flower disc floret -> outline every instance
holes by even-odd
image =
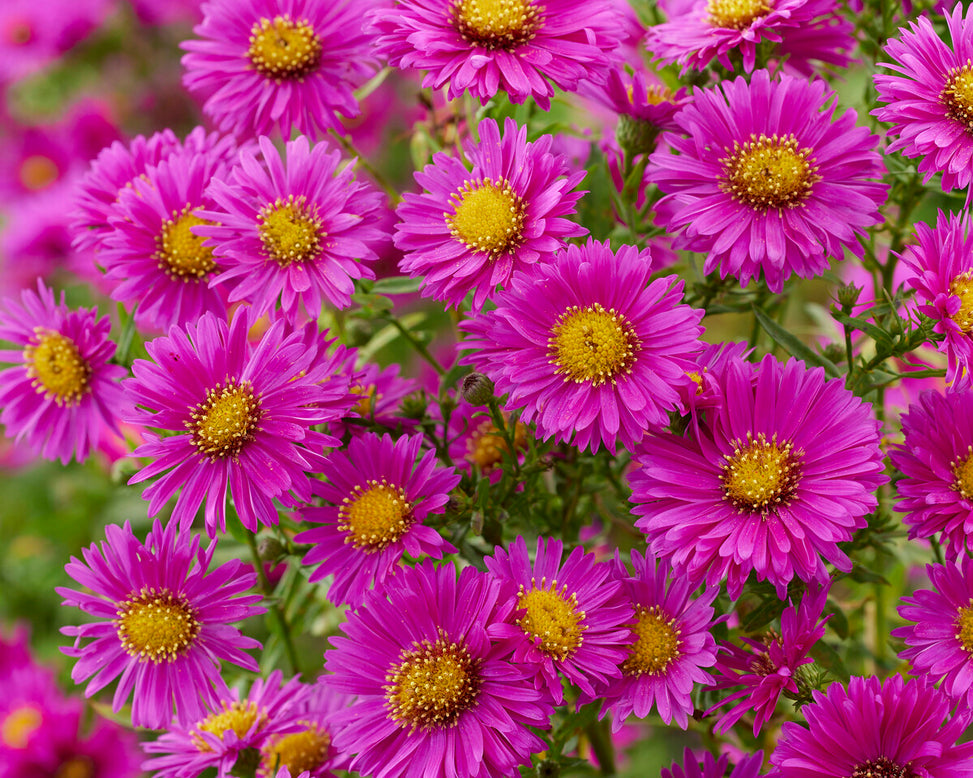
[[[765,513],[780,504],[787,504],[797,489],[800,479],[800,452],[794,452],[793,443],[787,442],[779,445],[776,439],[768,441],[762,432],[758,434],[755,440],[750,432],[746,443],[735,441],[732,454],[726,454],[721,480],[725,498],[741,511],[761,512]]]
[[[57,332],[47,331],[39,327],[35,329],[36,342],[29,342],[22,353],[27,367],[27,373],[38,393],[60,405],[74,405],[79,403],[84,394],[90,390],[91,368],[72,339]]]
[[[350,496],[343,499],[339,511],[339,531],[348,533],[348,540],[357,550],[378,551],[397,541],[410,527],[414,519],[411,505],[403,489],[371,478],[364,484],[356,485]]]
[[[615,383],[618,376],[630,373],[641,345],[636,334],[623,315],[612,309],[607,310],[599,303],[583,307],[570,306],[563,312],[554,326],[549,340],[551,363],[556,366],[554,372],[563,375],[566,382],[585,383],[595,387],[607,382]]]
[[[277,200],[271,205],[264,206],[260,211],[258,233],[267,256],[284,268],[295,262],[301,263],[316,260],[322,251],[324,239],[328,237],[323,231],[323,221],[307,207],[305,195],[295,197],[292,193],[285,201]]]
[[[517,603],[524,613],[517,622],[527,637],[535,642],[541,651],[561,661],[565,661],[581,647],[584,632],[587,628],[584,612],[579,610],[576,593],[568,594],[566,585],[558,588],[558,582],[542,579],[539,583],[533,580],[529,589],[520,586]]]
[[[813,184],[819,180],[814,163],[808,159],[812,152],[810,148],[798,149],[798,141],[793,135],[783,138],[752,135],[750,139],[742,144],[735,140],[733,150],[720,162],[724,167],[724,177],[720,186],[738,201],[757,210],[773,208],[792,208],[800,205],[810,196]]]
[[[278,82],[285,79],[300,80],[317,69],[321,61],[322,42],[307,20],[292,20],[287,14],[271,19],[263,18],[253,24],[247,55],[254,69],[262,75]]]
[[[172,278],[183,280],[197,280],[205,277],[215,270],[216,265],[210,248],[203,246],[203,238],[192,231],[193,227],[208,224],[206,220],[194,215],[191,207],[186,207],[180,212],[173,211],[171,218],[162,223],[160,232],[156,239],[157,250],[154,256],[159,261],[159,269]]]
[[[490,50],[499,49],[512,51],[532,38],[539,22],[540,10],[533,0],[454,0],[453,11],[457,31],[470,43]]]
[[[682,642],[679,637],[680,629],[675,619],[667,616],[659,605],[646,606],[638,605],[636,609],[636,620],[632,628],[636,638],[622,667],[625,675],[637,677],[644,674],[653,675],[663,674],[680,655],[680,647]]]
[[[747,28],[757,19],[765,16],[772,10],[772,5],[766,0],[708,0],[706,6],[707,20],[712,26],[740,30]]]
[[[523,241],[524,206],[522,198],[514,193],[509,183],[502,179],[495,182],[487,178],[481,181],[467,181],[453,197],[454,213],[446,218],[451,234],[473,251],[482,251],[494,257],[515,250]]]
[[[144,590],[131,596],[119,606],[118,615],[115,624],[122,646],[130,655],[139,659],[156,663],[171,662],[192,648],[199,634],[201,625],[194,611],[184,596],[175,595],[167,590]]]
[[[261,750],[261,768],[264,775],[275,776],[281,768],[286,768],[292,776],[301,774],[307,771],[316,771],[325,765],[330,756],[332,741],[329,732],[312,721],[301,721],[302,728],[300,731],[271,738]]]

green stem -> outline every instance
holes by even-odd
[[[389,198],[392,206],[394,206],[401,202],[401,196],[398,192],[392,185],[368,160],[354,145],[350,140],[332,129],[328,131],[334,139],[351,155],[357,158],[357,163],[368,172],[379,186],[385,191]]]
[[[519,476],[521,471],[515,442],[515,437],[505,419],[502,411],[496,398],[492,396],[488,401],[488,407],[491,419],[494,425],[505,441],[506,447],[506,453],[508,453],[512,462],[512,471],[516,481]]]
[[[273,588],[270,583],[265,571],[264,566],[258,551],[254,534],[246,531],[245,536],[252,555],[253,561],[265,599],[270,606],[269,611],[276,623],[277,631],[283,643],[293,673],[300,674],[300,666],[295,648],[286,617],[278,601],[272,597]]]
[[[608,719],[586,725],[584,731],[588,737],[598,762],[601,774],[608,776],[616,774],[613,744],[608,729]]]
[[[392,324],[400,333],[412,346],[434,369],[440,377],[444,376],[447,372],[438,362],[424,344],[420,342],[416,337],[395,318],[386,316],[385,320]]]

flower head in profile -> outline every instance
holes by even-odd
[[[534,559],[530,559],[524,537],[519,535],[507,551],[499,547],[485,561],[489,572],[502,581],[510,582],[518,588],[510,592],[517,608],[503,627],[497,627],[493,633],[512,647],[514,661],[535,669],[539,686],[544,687],[556,705],[563,703],[562,674],[591,698],[595,695],[593,684],[603,685],[620,674],[619,668],[625,657],[625,645],[631,641],[630,619],[631,607],[606,563],[596,562],[594,556],[578,545],[565,560],[561,540],[538,537]]]
[[[620,665],[621,675],[595,687],[594,699],[603,699],[601,716],[612,713],[612,731],[618,731],[630,714],[645,719],[654,708],[666,724],[674,722],[684,730],[694,709],[692,694],[697,684],[708,685],[713,683],[712,676],[705,670],[717,662],[715,641],[710,631],[715,624],[712,604],[718,593],[718,587],[712,587],[695,597],[691,585],[686,577],[674,577],[667,562],[657,562],[649,551],[642,553],[631,550],[633,573],[628,572],[617,555],[614,562],[614,576],[623,583],[624,590],[634,610],[634,621],[631,625],[636,641],[625,647],[626,654]]]
[[[221,130],[242,137],[277,134],[288,140],[295,131],[315,139],[325,136],[328,130],[341,130],[341,117],[352,118],[360,113],[353,91],[373,73],[375,64],[369,50],[369,41],[362,31],[360,5],[352,0],[211,0],[202,4],[203,21],[193,29],[199,38],[181,44],[188,53],[181,58],[185,71],[183,82],[188,91],[203,102],[203,111]]]
[[[965,711],[951,717],[949,699],[924,679],[905,680],[898,674],[881,681],[878,677],[851,677],[847,689],[836,681],[825,692],[813,691],[814,703],[801,708],[808,726],[792,722],[784,722],[781,737],[770,757],[771,769],[767,778],[806,778],[811,775],[823,778],[846,778],[850,776],[877,776],[939,778],[962,778],[973,775],[973,743],[957,743],[969,722],[969,714]]]
[[[457,308],[469,292],[474,292],[473,307],[479,309],[498,286],[506,286],[514,271],[548,259],[572,237],[583,235],[588,231],[568,219],[583,192],[573,191],[585,176],[584,171],[572,171],[565,157],[551,152],[552,136],[546,134],[533,142],[526,141],[527,129],[507,118],[501,135],[498,124],[489,118],[479,123],[480,142],[467,144],[465,151],[471,167],[459,159],[440,152],[415,178],[423,190],[420,194],[406,193],[397,210],[395,245],[405,253],[399,265],[403,273],[423,277],[422,293]]]
[[[672,276],[650,280],[654,264],[651,252],[624,245],[613,253],[609,244],[590,241],[584,246],[569,245],[553,262],[536,265],[514,276],[508,289],[496,295],[497,310],[479,314],[461,325],[468,335],[462,347],[473,351],[463,359],[495,382],[498,396],[507,393],[506,410],[522,409],[521,422],[536,423],[538,437],[572,443],[582,450],[597,451],[602,444],[614,453],[617,444],[628,447],[639,441],[650,427],[669,425],[668,412],[679,408],[679,386],[688,383],[693,357],[701,348],[699,322],[703,313],[681,303],[683,282]]]
[[[888,41],[884,50],[891,62],[878,64],[892,72],[875,74],[874,79],[879,101],[886,104],[872,112],[880,121],[892,123],[887,135],[895,139],[888,147],[889,152],[901,151],[907,158],[919,158],[918,170],[927,183],[937,172],[942,174],[943,191],[967,188],[973,180],[973,44],[973,5],[964,6],[958,2],[944,18],[952,44],[947,44],[936,31],[927,14],[911,22],[899,37]]]
[[[245,563],[234,559],[210,570],[216,543],[203,550],[199,537],[178,531],[178,523],[171,520],[165,529],[156,521],[144,543],[136,538],[129,524],[106,526],[106,541],[82,551],[83,562],[73,557],[65,572],[88,591],[58,588],[65,605],[74,606],[101,620],[92,623],[61,628],[64,634],[75,637],[75,644],[61,650],[77,660],[71,674],[77,684],[90,679],[85,694],[91,696],[118,678],[112,709],[117,713],[131,696],[132,725],[162,729],[174,718],[184,724],[198,720],[230,694],[219,672],[222,660],[256,672],[257,664],[243,649],[258,648],[260,644],[229,625],[265,611],[257,605],[262,595],[247,593],[256,585],[256,576]]]
[[[669,232],[678,232],[674,247],[706,254],[704,272],[736,277],[744,285],[761,274],[772,292],[779,293],[791,274],[807,279],[823,273],[831,259],[841,259],[846,248],[858,257],[864,252],[858,239],[867,228],[882,221],[878,208],[885,200],[887,188],[879,180],[884,171],[880,155],[873,150],[879,138],[856,124],[856,113],[851,109],[836,116],[835,96],[822,80],[813,81],[782,75],[772,80],[766,70],[758,70],[749,81],[742,77],[695,93],[693,101],[675,116],[681,134],[664,133],[661,140],[667,146],[653,154],[646,174],[665,194],[656,207]],[[779,105],[792,106],[786,111],[778,110]]]
[[[804,363],[791,359],[784,365],[768,354],[758,365],[738,360],[724,367],[721,383],[722,404],[700,424],[690,426],[685,437],[666,432],[648,438],[635,457],[638,467],[630,475],[636,525],[645,533],[654,554],[669,559],[677,572],[714,586],[725,580],[731,599],[738,597],[749,574],[773,584],[782,598],[791,579],[826,580],[826,561],[847,572],[852,562],[836,544],[850,540],[854,532],[865,525],[865,515],[876,506],[875,489],[885,482],[878,424],[870,407],[845,388],[841,379],[826,379],[823,368],[808,369]]]
[[[200,506],[205,504],[205,528],[211,537],[225,529],[225,503],[229,492],[241,521],[250,530],[279,521],[275,499],[291,506],[311,498],[310,472],[320,466],[322,446],[336,444],[334,439],[310,428],[341,416],[353,401],[345,381],[328,381],[335,362],[323,351],[328,344],[308,336],[317,333],[316,325],[292,331],[279,319],[252,345],[247,339],[253,320],[247,308],[240,308],[229,324],[211,314],[145,344],[151,360],[136,360],[125,388],[138,408],[133,422],[171,434],[145,433],[146,442],[132,453],[153,460],[130,480],[131,484],[162,476],[142,493],[153,516],[181,489],[171,520],[188,527]]]
[[[424,524],[426,517],[444,511],[450,491],[459,483],[460,477],[454,470],[437,466],[435,452],[426,450],[420,457],[423,435],[403,436],[394,441],[389,435],[379,436],[368,433],[353,439],[346,450],[333,452],[319,470],[328,480],[316,483],[314,492],[328,504],[323,507],[307,507],[302,512],[303,519],[320,525],[298,534],[294,541],[312,546],[303,559],[304,564],[317,566],[309,578],[312,582],[333,576],[328,598],[334,604],[359,605],[371,588],[382,588],[406,553],[415,559],[424,556],[439,556],[456,550],[438,532]]]
[[[556,88],[574,92],[582,80],[597,78],[609,64],[608,53],[616,49],[625,33],[617,8],[600,0],[471,0],[400,0],[391,8],[382,5],[369,13],[377,54],[386,58],[391,66],[427,71],[421,85],[437,90],[446,86],[448,99],[455,99],[467,91],[484,104],[502,89],[514,104],[532,100],[547,111]]]
[[[0,310],[0,339],[16,345],[21,350],[0,350],[0,362],[12,365],[0,372],[0,419],[7,435],[26,442],[33,451],[48,459],[59,459],[64,465],[73,457],[83,462],[109,431],[119,435],[118,420],[129,408],[119,381],[127,372],[122,366],[108,364],[116,349],[108,337],[111,326],[109,317],[98,318],[96,309],[69,310],[62,293],[58,303],[53,292],[38,279],[36,291],[24,290],[19,301],[8,297]]]
[[[755,778],[759,776],[763,760],[763,752],[758,750],[755,754],[742,758],[728,774],[729,757],[726,753],[718,759],[708,752],[704,753],[702,759],[697,758],[690,749],[686,749],[682,764],[675,763],[669,768],[663,768],[661,772],[661,778]]]
[[[492,631],[512,613],[516,603],[502,582],[469,566],[457,575],[453,565],[436,566],[428,561],[397,574],[396,585],[372,592],[341,627],[345,635],[331,639],[334,648],[324,654],[332,687],[356,697],[346,712],[335,717],[335,746],[352,757],[350,768],[375,778],[393,778],[421,774],[430,778],[453,778],[468,775],[499,778],[517,773],[517,766],[530,764],[530,756],[547,746],[529,727],[547,728],[553,709],[531,682],[532,670],[511,660],[507,648],[491,640]]]

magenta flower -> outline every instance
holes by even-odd
[[[828,586],[806,590],[798,606],[791,604],[781,615],[779,632],[770,629],[761,640],[741,636],[742,646],[723,643],[716,664],[717,677],[714,689],[721,690],[741,687],[708,710],[707,715],[726,705],[733,704],[719,719],[714,728],[716,732],[726,733],[751,710],[754,715],[753,732],[755,737],[774,714],[781,694],[787,692],[796,695],[799,691],[796,675],[800,667],[813,661],[809,654],[812,647],[823,637],[829,616],[822,618],[823,609],[827,599]]]
[[[675,763],[669,769],[663,767],[660,778],[756,778],[760,774],[763,758],[763,752],[759,751],[754,754],[743,758],[727,773],[729,758],[726,753],[717,760],[710,752],[705,752],[701,761],[690,750],[686,748],[682,765]]]
[[[127,374],[124,367],[108,364],[116,349],[108,337],[111,326],[108,316],[98,319],[96,309],[69,310],[62,292],[58,303],[53,292],[38,279],[36,292],[24,289],[19,302],[7,297],[0,312],[0,338],[18,346],[23,350],[0,350],[0,362],[12,365],[0,372],[0,419],[8,436],[24,441],[37,454],[66,464],[73,457],[82,462],[109,432],[119,435],[118,418],[128,412],[130,406],[118,381]]]
[[[493,422],[484,406],[475,406],[458,397],[456,407],[450,415],[448,428],[449,454],[458,467],[470,474],[477,473],[496,483],[501,477],[505,452],[509,450],[507,442]],[[527,449],[531,431],[520,421],[513,422],[508,413],[503,413],[505,424],[512,424],[513,446],[519,460],[523,460],[523,454]]]
[[[504,624],[496,626],[491,634],[511,646],[513,661],[534,669],[538,684],[557,705],[563,703],[563,690],[559,673],[578,686],[589,699],[595,696],[593,684],[603,685],[620,675],[620,667],[626,656],[626,644],[631,643],[632,633],[629,627],[632,608],[607,564],[598,562],[577,545],[565,560],[561,540],[538,538],[533,562],[529,559],[526,541],[519,535],[508,552],[499,546],[484,562],[493,576],[517,586],[516,594],[510,590],[517,607]]]
[[[460,476],[451,468],[437,467],[435,452],[427,451],[420,457],[423,435],[403,436],[394,441],[388,434],[382,437],[369,433],[352,440],[346,451],[335,451],[320,468],[328,480],[315,482],[315,494],[330,504],[323,507],[307,507],[302,512],[303,520],[321,524],[299,534],[294,541],[313,545],[303,560],[304,564],[317,566],[310,576],[312,583],[333,575],[328,597],[333,604],[359,605],[371,588],[383,588],[405,554],[417,559],[428,554],[437,558],[456,551],[435,530],[423,524],[427,516],[444,512],[450,491],[459,484]]]
[[[597,451],[602,444],[614,453],[617,443],[627,448],[639,441],[651,426],[668,426],[668,412],[679,408],[679,386],[689,383],[694,356],[701,348],[699,322],[703,313],[680,303],[683,282],[672,276],[650,280],[653,268],[652,253],[624,245],[613,253],[609,244],[590,241],[584,246],[571,245],[557,255],[554,262],[538,264],[514,276],[508,289],[496,295],[497,310],[478,314],[460,326],[469,334],[462,347],[474,351],[463,359],[494,380],[498,395],[508,393],[507,410],[523,409],[519,418],[525,423],[536,422],[538,437],[571,443],[583,450]]]
[[[902,618],[913,623],[893,630],[892,635],[903,639],[908,647],[899,654],[902,659],[910,662],[915,675],[927,677],[930,682],[939,683],[939,689],[963,710],[968,710],[973,697],[973,559],[966,555],[952,563],[941,565],[927,565],[926,570],[933,588],[916,591],[912,597],[904,597],[898,611]]]
[[[643,719],[654,709],[666,724],[675,723],[686,730],[688,718],[694,711],[692,696],[696,684],[711,685],[714,678],[705,670],[717,662],[715,641],[710,631],[715,624],[712,604],[719,591],[717,587],[708,588],[699,596],[693,596],[693,587],[685,577],[674,577],[667,562],[657,562],[648,550],[643,554],[632,549],[631,558],[634,573],[628,573],[616,552],[614,566],[616,579],[621,580],[626,594],[634,609],[635,621],[631,626],[636,641],[626,647],[626,655],[620,665],[621,676],[595,686],[593,698],[603,700],[600,718],[611,712],[613,731],[619,731],[630,714]]]
[[[62,587],[55,590],[65,598],[64,602],[102,620],[94,623],[65,627],[60,631],[75,638],[75,645],[61,650],[77,660],[71,675],[77,684],[91,678],[85,693],[90,697],[118,677],[112,710],[118,713],[131,695],[133,725],[159,729],[168,725],[174,714],[180,725],[198,720],[230,693],[220,674],[220,661],[227,661],[256,672],[257,664],[243,649],[260,648],[260,644],[229,625],[266,610],[256,605],[262,596],[247,593],[256,583],[256,575],[243,563],[234,559],[210,571],[216,543],[202,550],[199,537],[177,532],[178,523],[171,520],[164,530],[157,520],[143,545],[134,535],[129,524],[106,526],[106,542],[83,550],[84,563],[73,557],[65,569],[68,575],[87,589],[88,593]]]
[[[885,51],[893,62],[878,64],[893,72],[876,74],[874,78],[879,100],[887,104],[872,112],[880,121],[893,123],[887,134],[895,139],[888,147],[889,152],[901,151],[908,158],[920,158],[918,169],[927,183],[936,173],[942,173],[942,191],[967,188],[973,179],[973,105],[970,88],[973,83],[973,5],[967,6],[964,18],[964,5],[958,2],[945,19],[952,47],[939,37],[927,15],[911,22],[898,39],[888,40]]]
[[[765,70],[758,70],[748,82],[742,77],[709,90],[697,90],[691,103],[675,116],[683,136],[664,132],[661,141],[669,147],[653,153],[646,174],[665,194],[656,207],[667,230],[678,233],[674,247],[707,254],[703,271],[738,278],[743,285],[762,273],[770,290],[778,294],[791,274],[806,278],[822,274],[831,259],[841,259],[846,248],[859,258],[864,252],[858,239],[869,226],[882,222],[878,207],[885,202],[887,187],[878,181],[884,171],[880,155],[873,151],[879,137],[856,125],[856,113],[849,109],[835,118],[835,96],[821,79],[813,82],[783,75],[773,81]]]
[[[341,130],[341,117],[352,118],[360,113],[353,91],[375,71],[367,37],[362,33],[361,5],[350,0],[211,0],[202,4],[203,21],[193,29],[200,39],[183,42],[184,86],[203,103],[203,111],[221,130],[243,137],[270,135],[275,130],[287,140],[296,132],[318,140],[330,130]]]
[[[154,515],[181,489],[171,520],[188,527],[200,506],[205,503],[205,528],[210,537],[225,530],[225,505],[228,489],[242,523],[253,532],[260,524],[273,525],[279,521],[275,498],[292,507],[311,498],[311,482],[307,474],[320,467],[322,446],[337,444],[333,438],[313,431],[312,426],[340,417],[353,401],[344,381],[327,381],[334,364],[305,330],[289,331],[282,320],[274,323],[253,346],[247,339],[253,320],[246,309],[238,309],[229,325],[211,314],[188,326],[171,328],[169,335],[145,344],[151,360],[136,360],[124,386],[140,409],[133,422],[172,433],[162,436],[147,432],[146,441],[132,455],[154,459],[129,481],[135,484],[164,473],[161,478],[142,492],[149,502],[149,515]]]
[[[555,86],[567,92],[576,91],[580,81],[598,77],[609,64],[607,53],[616,49],[625,33],[616,7],[598,0],[515,0],[498,5],[484,0],[398,0],[394,7],[381,6],[368,13],[377,54],[388,59],[390,65],[427,71],[421,85],[436,90],[446,86],[448,99],[458,98],[466,90],[484,104],[502,88],[514,104],[532,100],[548,111]]]
[[[938,349],[946,354],[948,362],[946,379],[955,388],[964,389],[970,387],[970,367],[973,360],[973,234],[970,230],[970,214],[945,213],[939,210],[935,230],[923,223],[916,223],[917,245],[908,247],[901,257],[914,273],[907,281],[916,291],[916,301],[920,312],[935,320],[934,331],[945,336],[938,344]]]
[[[878,424],[870,407],[845,388],[842,379],[826,380],[823,368],[810,369],[793,358],[783,365],[768,354],[758,366],[739,360],[725,366],[722,378],[722,407],[688,430],[685,438],[666,432],[648,438],[635,457],[638,467],[630,476],[636,525],[645,532],[652,552],[671,561],[677,572],[714,586],[725,580],[731,598],[737,599],[750,572],[774,585],[782,598],[793,577],[808,581],[827,579],[826,561],[847,572],[852,562],[836,544],[850,540],[855,530],[865,526],[865,515],[876,506],[875,489],[885,482]]]
[[[364,428],[350,420],[359,419],[394,430],[401,428],[411,429],[415,424],[414,420],[404,419],[399,414],[400,403],[407,395],[419,388],[418,382],[413,379],[399,376],[400,366],[395,363],[383,368],[369,361],[356,370],[353,366],[354,354],[345,371],[351,378],[351,391],[357,400],[343,422],[336,422],[331,428],[336,437],[342,437],[345,432],[355,435],[363,433]]]
[[[197,215],[207,222],[194,230],[211,249],[221,269],[212,278],[212,286],[230,282],[229,302],[248,301],[258,316],[272,309],[279,299],[282,312],[291,321],[298,319],[301,304],[313,320],[317,318],[325,300],[339,308],[349,307],[356,278],[374,278],[374,273],[363,261],[375,260],[374,244],[384,236],[375,225],[383,197],[370,185],[355,181],[352,161],[339,168],[341,153],[322,142],[310,149],[306,136],[286,144],[284,158],[266,137],[260,138],[260,161],[247,151],[241,152],[239,164],[225,180],[214,180],[207,193],[215,205]]]
[[[330,683],[339,690],[357,696],[346,713],[336,717],[335,746],[343,753],[354,754],[350,768],[375,778],[392,778],[420,773],[431,778],[451,778],[468,775],[497,778],[517,773],[517,766],[530,764],[530,755],[547,747],[528,727],[547,728],[553,709],[531,682],[532,670],[510,660],[508,649],[490,639],[493,631],[511,615],[516,603],[501,582],[468,566],[457,576],[452,564],[436,568],[430,560],[414,568],[405,568],[385,590],[375,590],[341,627],[346,635],[332,639],[333,649],[325,652],[326,670],[333,674]]]
[[[950,718],[950,705],[946,696],[924,680],[905,680],[898,674],[885,679],[852,677],[846,690],[840,683],[833,683],[825,693],[813,691],[814,703],[801,708],[808,726],[785,721],[781,737],[770,758],[772,768],[767,778],[846,778],[850,776],[890,776],[934,778],[962,778],[973,774],[973,743],[956,744],[970,720],[966,711]]]
[[[469,292],[474,292],[473,307],[479,309],[497,287],[507,286],[514,271],[548,259],[570,238],[584,235],[588,230],[563,217],[572,214],[582,192],[573,191],[585,176],[584,171],[572,171],[565,157],[551,152],[552,136],[546,134],[530,144],[526,139],[527,129],[507,118],[502,138],[497,123],[488,119],[479,123],[480,142],[465,145],[471,168],[461,160],[440,152],[414,179],[424,189],[421,194],[406,193],[397,210],[395,245],[405,253],[399,265],[403,273],[423,277],[422,294],[446,302],[447,307],[458,307]]]

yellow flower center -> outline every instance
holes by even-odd
[[[466,445],[467,449],[466,460],[478,466],[483,473],[488,473],[502,462],[504,451],[508,450],[506,441],[489,419],[483,419],[467,438]],[[527,427],[518,421],[514,429],[514,444],[515,450],[520,451],[527,448]]]
[[[467,181],[451,198],[454,209],[453,214],[444,214],[452,235],[474,251],[482,251],[490,254],[492,258],[515,249],[523,240],[524,209],[522,200],[502,178],[495,182],[488,178],[481,181]]]
[[[918,778],[918,774],[912,769],[909,763],[903,766],[883,756],[874,759],[868,760],[856,766],[850,778]]]
[[[291,194],[286,202],[279,200],[260,211],[258,231],[264,250],[270,258],[282,267],[286,267],[295,262],[313,261],[320,255],[325,237],[321,220],[310,212],[303,196],[296,198]]]
[[[35,335],[37,342],[26,346],[23,353],[28,375],[37,392],[54,401],[59,405],[73,405],[79,402],[81,398],[90,389],[91,368],[72,339],[59,333],[36,328]]]
[[[945,105],[947,114],[951,118],[964,125],[969,131],[973,132],[973,62],[968,60],[967,64],[960,68],[954,68],[949,74],[940,96],[940,101]]]
[[[518,597],[518,607],[526,611],[517,622],[526,635],[545,653],[563,662],[580,647],[583,641],[583,633],[587,628],[584,611],[579,610],[576,596],[573,592],[568,597],[566,585],[558,589],[556,580],[547,585],[546,579],[542,578],[539,587],[535,580],[528,591],[521,585]]]
[[[0,742],[9,748],[20,749],[25,748],[31,735],[40,727],[43,722],[41,710],[31,705],[25,705],[14,709],[4,717],[0,723]]]
[[[301,725],[307,726],[305,730],[273,739],[262,750],[261,772],[273,778],[281,767],[287,767],[294,778],[304,771],[312,771],[322,766],[328,758],[331,742],[330,734],[317,724],[302,720]]]
[[[490,49],[500,49],[511,50],[532,39],[540,23],[539,10],[532,0],[455,0],[452,9],[452,16],[455,27],[467,42]]]
[[[216,269],[212,248],[203,245],[204,237],[195,234],[190,230],[193,227],[211,223],[190,213],[193,207],[187,206],[180,212],[173,212],[171,219],[164,222],[160,234],[156,239],[157,250],[153,256],[158,262],[158,268],[171,278],[189,282],[198,281]]]
[[[371,418],[374,409],[380,397],[377,391],[377,386],[373,384],[368,386],[356,385],[351,388],[351,393],[360,397],[351,410],[357,413],[363,418]]]
[[[239,382],[230,378],[225,385],[219,384],[207,392],[206,399],[191,412],[188,426],[192,434],[192,441],[201,454],[212,459],[237,456],[244,446],[252,440],[263,413],[258,398],[254,396],[252,385],[247,381]]]
[[[225,733],[232,730],[239,738],[243,739],[259,719],[258,732],[268,721],[266,714],[261,711],[253,701],[236,701],[228,705],[224,700],[222,712],[210,714],[197,725],[197,730],[213,734],[223,741]],[[212,751],[210,744],[197,733],[193,733],[193,741],[199,751]]]
[[[772,0],[709,0],[706,10],[708,23],[714,27],[742,30],[750,26],[755,20],[768,14],[772,8]]]
[[[378,551],[393,543],[406,533],[414,520],[412,506],[403,490],[386,482],[371,479],[362,484],[356,485],[351,494],[343,499],[339,512],[338,530],[347,533],[346,542],[353,544],[356,549],[367,551]]]
[[[779,504],[786,504],[795,491],[800,480],[800,456],[794,452],[792,443],[778,444],[776,436],[769,442],[761,432],[755,441],[749,433],[747,444],[737,441],[732,455],[725,455],[726,462],[721,479],[724,496],[740,511],[766,513]]]
[[[960,308],[951,318],[955,322],[962,332],[969,334],[973,331],[973,279],[970,272],[966,272],[951,280],[949,290],[950,294],[960,298]]]
[[[95,778],[96,774],[95,764],[89,756],[75,756],[69,758],[58,766],[53,774],[53,778]]]
[[[173,661],[190,648],[198,636],[201,628],[194,611],[182,596],[174,595],[167,590],[144,589],[140,592],[132,595],[118,606],[117,617],[114,623],[123,647],[129,654],[144,662],[150,661],[157,664]]]
[[[552,336],[548,339],[550,363],[556,365],[555,373],[563,375],[565,382],[583,383],[588,381],[595,387],[609,381],[615,383],[617,376],[629,373],[634,363],[641,344],[635,332],[624,316],[613,309],[606,310],[601,304],[595,303],[586,307],[570,306],[561,315],[551,331]]]
[[[42,155],[30,155],[22,162],[19,173],[21,182],[25,188],[32,190],[41,190],[56,181],[59,175],[58,166],[49,158]]]
[[[675,619],[668,618],[658,604],[650,607],[637,606],[636,612],[637,620],[632,628],[636,636],[636,642],[629,647],[629,655],[622,665],[623,672],[629,676],[656,675],[664,673],[671,663],[681,655],[680,648],[682,642],[679,637],[680,631],[675,624]]]
[[[960,494],[964,499],[973,499],[973,445],[968,446],[966,457],[957,457],[951,464],[951,469],[954,476],[954,480],[952,488]]]
[[[322,43],[306,20],[294,21],[286,14],[270,20],[264,17],[252,27],[249,47],[247,54],[255,70],[265,77],[278,81],[287,80],[301,80],[319,67],[322,51]]]
[[[959,608],[956,622],[957,632],[957,638],[966,652],[973,655],[973,599],[968,606]]]
[[[726,148],[727,156],[719,162],[723,167],[723,175],[720,184],[722,190],[733,196],[736,200],[757,210],[790,208],[799,206],[808,198],[815,183],[822,179],[817,173],[817,167],[810,159],[812,148],[798,148],[798,140],[792,135],[780,138],[775,133],[772,137],[752,135],[750,140],[741,145],[736,141],[732,150]]]
[[[424,641],[416,644],[413,650],[404,651],[399,661],[391,666],[386,676],[385,691],[390,718],[411,730],[450,727],[456,724],[461,714],[476,704],[480,688],[479,663],[472,658],[465,646],[442,636],[434,642]]]

